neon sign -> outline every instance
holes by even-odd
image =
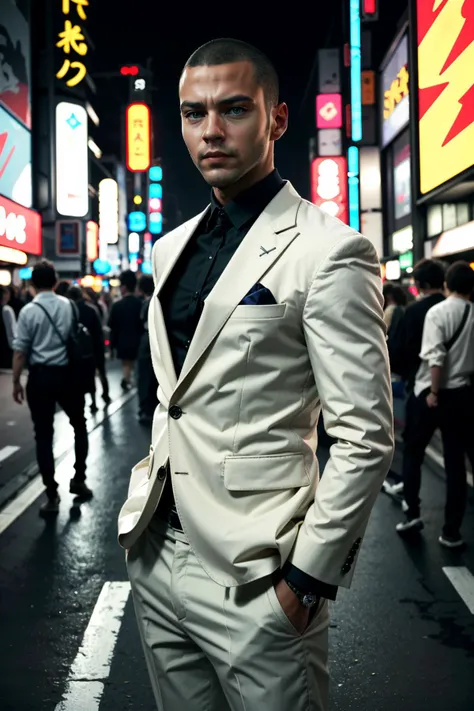
[[[350,52],[351,60],[350,73],[351,95],[351,137],[354,142],[362,140],[362,87],[361,64],[361,31],[360,8],[360,0],[350,0]]]

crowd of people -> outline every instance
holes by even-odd
[[[422,466],[426,450],[436,430],[440,430],[443,446],[446,488],[445,521],[438,541],[445,547],[457,548],[463,545],[461,530],[467,499],[466,455],[474,466],[474,447],[472,438],[474,430],[474,307],[472,303],[474,292],[474,272],[466,261],[458,261],[448,267],[437,260],[424,259],[414,267],[413,275],[419,297],[407,305],[409,295],[400,286],[388,283],[384,285],[385,308],[384,316],[387,327],[387,338],[395,397],[402,397],[405,403],[403,463],[400,482],[385,482],[385,491],[401,501],[406,516],[395,528],[400,535],[412,534],[423,530],[420,495]]]
[[[86,463],[88,451],[88,438],[85,413],[87,394],[90,398],[91,414],[97,414],[96,377],[100,381],[105,408],[111,403],[106,365],[106,343],[110,344],[110,356],[122,361],[121,389],[128,392],[136,378],[139,397],[139,422],[150,426],[157,403],[157,382],[153,375],[147,325],[148,306],[153,290],[153,278],[143,274],[139,280],[134,272],[127,270],[120,275],[120,295],[114,300],[104,293],[98,294],[93,290],[65,280],[59,281],[52,262],[42,261],[32,271],[31,288],[20,292],[2,287],[0,293],[0,367],[13,370],[13,398],[19,405],[27,400],[34,427],[38,465],[46,488],[47,500],[40,510],[42,515],[56,514],[59,507],[53,450],[54,418],[57,403],[69,418],[75,434],[75,474],[71,481],[70,491],[80,498],[89,499],[93,494],[86,484]],[[21,375],[28,369],[28,379],[25,389]]]

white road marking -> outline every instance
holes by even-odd
[[[108,678],[114,650],[120,629],[125,606],[130,593],[130,582],[106,582],[101,591],[79,649],[71,668],[66,690],[60,703],[56,706],[55,711],[98,711],[104,688],[104,683]]]
[[[28,509],[45,490],[39,473],[15,498],[0,511],[0,535],[20,516]],[[66,456],[56,468],[56,478],[58,482],[67,482],[70,478],[73,470],[74,458],[74,453],[72,450],[71,454]],[[108,415],[111,416],[117,411],[127,402],[134,397],[137,389],[133,389],[116,400],[108,407]],[[94,429],[95,432],[101,423],[99,423]]]
[[[459,566],[455,567],[443,567],[443,571],[446,575],[472,614],[474,614],[474,577],[467,567]]]
[[[0,450],[0,462],[4,461],[19,450],[21,448],[18,446],[6,446],[1,449]]]

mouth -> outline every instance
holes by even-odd
[[[230,157],[229,155],[221,152],[211,152],[213,153],[208,153],[203,156],[201,160],[203,161],[216,162],[221,161],[225,159]]]

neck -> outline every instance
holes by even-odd
[[[468,295],[464,295],[456,292],[448,292],[449,296],[463,300],[464,300],[467,302],[471,301],[470,300],[470,298]]]
[[[53,289],[36,289],[36,294],[38,295],[44,293],[52,293],[53,291]]]
[[[265,162],[256,166],[243,176],[235,183],[225,188],[213,187],[214,193],[217,200],[223,205],[227,204],[233,200],[241,193],[247,190],[268,176],[274,169],[273,155],[270,155]]]

